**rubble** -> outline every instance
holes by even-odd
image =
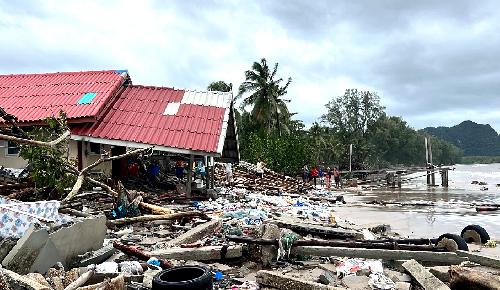
[[[387,225],[354,228],[336,216],[336,207],[349,206],[343,196],[326,190],[317,190],[297,180],[267,170],[262,180],[254,178],[253,167],[245,162],[234,169],[234,188],[216,187],[211,195],[215,200],[208,197],[190,200],[174,192],[151,193],[120,189],[129,203],[138,205],[136,213],[125,211],[116,216],[117,198],[97,190],[75,195],[71,201],[63,204],[54,214],[64,216],[64,222],[48,222],[44,219],[55,219],[49,216],[39,216],[22,235],[3,236],[0,242],[0,257],[4,266],[1,277],[13,289],[151,289],[153,277],[163,269],[181,266],[197,265],[209,268],[214,278],[214,289],[333,289],[416,289],[417,285],[426,289],[450,289],[443,283],[453,282],[448,273],[449,265],[458,265],[465,261],[471,261],[492,267],[499,267],[498,259],[477,253],[460,251],[454,253],[438,247],[429,239],[403,239],[394,235]],[[456,270],[455,277],[470,276],[470,272]],[[216,173],[222,181],[221,173],[217,167]],[[443,267],[423,267],[445,264]],[[18,202],[6,201],[12,204],[23,205]]]

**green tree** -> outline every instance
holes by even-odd
[[[223,81],[217,81],[209,84],[207,88],[208,91],[212,91],[227,92],[231,92],[232,90],[232,83],[229,83],[229,84]]]
[[[47,147],[28,144],[21,145],[20,156],[24,159],[28,161],[30,168],[30,176],[32,180],[37,188],[45,188],[52,193],[56,193],[60,196],[63,195],[65,189],[72,186],[76,180],[76,177],[66,171],[68,148],[68,139],[52,147]],[[65,115],[61,111],[59,119],[51,118],[46,119],[47,126],[38,126],[31,130],[28,134],[32,139],[42,141],[50,141],[56,139],[67,130],[66,119]]]
[[[362,91],[355,89],[347,89],[343,95],[332,99],[326,106],[328,112],[321,117],[322,122],[329,125],[338,142],[338,150],[339,162],[346,168],[349,162],[349,154],[348,152],[349,144],[353,144],[353,162],[354,168],[359,168],[370,155],[374,153],[373,145],[369,143],[367,137],[370,133],[376,121],[383,115],[384,109],[380,104],[380,97],[374,92]]]
[[[276,77],[278,66],[277,62],[271,71],[264,57],[260,62],[253,62],[252,69],[245,72],[245,81],[240,85],[239,89],[238,98],[246,94],[250,94],[243,99],[242,104],[242,108],[249,106],[253,106],[251,113],[252,117],[269,133],[274,128],[281,134],[284,129],[284,123],[282,117],[291,117],[286,104],[291,100],[281,98],[287,93],[287,89],[291,82],[291,78],[282,86],[283,79]]]

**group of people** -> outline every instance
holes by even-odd
[[[313,167],[309,170],[308,166],[304,164],[302,178],[304,182],[308,183],[312,181],[314,182],[314,186],[317,186],[317,179],[319,178],[320,182],[320,186],[324,188],[325,184],[327,188],[331,188],[332,175],[335,183],[335,188],[338,188],[342,185],[340,184],[341,178],[341,173],[337,166],[332,169],[328,166],[325,171],[322,167]],[[325,183],[326,180],[326,184]]]

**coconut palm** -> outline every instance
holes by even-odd
[[[280,136],[282,129],[286,130],[284,125],[283,118],[291,116],[286,105],[291,100],[281,98],[287,93],[287,88],[291,82],[291,78],[282,86],[283,78],[276,79],[276,75],[278,67],[278,63],[276,63],[271,71],[264,57],[260,62],[253,62],[252,69],[245,72],[245,80],[240,86],[237,98],[241,98],[244,94],[251,93],[244,98],[241,104],[242,108],[249,106],[253,106],[251,113],[253,118],[269,131],[273,128],[277,129]]]

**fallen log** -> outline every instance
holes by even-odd
[[[135,246],[131,246],[123,244],[117,241],[113,242],[113,247],[119,250],[128,255],[136,257],[144,261],[146,261],[153,256],[150,252],[144,251]],[[158,258],[160,262],[161,267],[164,269],[173,267],[173,265],[171,262],[164,259]]]
[[[116,227],[139,222],[144,222],[162,220],[172,220],[179,219],[187,217],[201,217],[205,219],[209,219],[206,214],[201,212],[195,211],[188,212],[183,212],[171,214],[163,215],[147,215],[135,217],[110,220],[107,221],[107,227]]]
[[[433,275],[426,269],[416,261],[412,259],[402,264],[403,268],[422,286],[424,290],[449,290],[451,289],[447,286],[440,280]]]
[[[442,251],[442,249],[427,245],[409,245],[386,242],[370,241],[349,241],[315,240],[298,240],[293,243],[293,247],[302,246],[311,246],[334,247],[357,248],[374,249],[397,250],[420,251]],[[266,245],[274,245],[279,246],[279,240],[275,239],[257,239],[249,237],[231,236],[226,236],[227,240],[239,243]]]
[[[454,289],[482,289],[487,290],[500,289],[500,277],[487,272],[479,271],[463,267],[457,266],[450,266],[450,286]]]
[[[161,250],[157,250],[150,253],[156,257],[166,259],[184,260],[203,261],[212,261],[230,259],[235,259],[243,257],[243,247],[238,245],[234,246],[208,246],[197,248],[169,248]]]

